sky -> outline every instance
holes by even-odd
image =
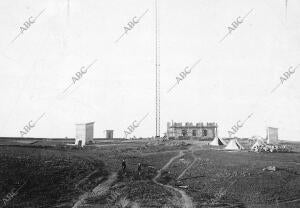
[[[155,136],[155,0],[2,0],[0,4],[0,22],[1,26],[0,41],[0,136],[19,137],[29,123],[32,127],[26,131],[25,137],[75,137],[75,123],[95,122],[94,133],[95,137],[103,137],[105,129],[113,129],[115,137],[123,137],[125,132],[134,121],[142,121],[129,136],[144,137]],[[161,102],[161,136],[166,130],[167,122],[217,122],[219,137],[227,137],[233,126],[245,122],[233,136],[248,137],[257,135],[265,137],[267,126],[279,128],[279,139],[286,140],[300,141],[300,74],[300,34],[300,2],[296,0],[289,0],[286,10],[285,0],[162,0],[158,2],[159,12],[159,27]],[[35,21],[26,28],[23,24],[30,20]],[[191,72],[180,78],[180,74],[186,70]],[[131,27],[127,25],[134,20],[139,21]],[[290,70],[289,76],[282,75]],[[239,20],[239,24],[233,23]]]

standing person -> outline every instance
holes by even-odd
[[[126,162],[123,158],[122,165],[123,174],[125,172],[126,168]]]
[[[141,173],[141,163],[138,163],[138,174],[140,177]]]

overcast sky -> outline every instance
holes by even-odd
[[[130,136],[155,136],[155,0],[1,0],[0,5],[0,23],[1,27],[0,40],[0,91],[1,95],[0,110],[0,136],[20,136],[20,131],[32,120],[33,122],[43,115],[35,125],[25,136],[36,137],[75,137],[75,123],[95,121],[94,137],[104,137],[104,129],[114,129],[116,137],[123,137],[126,129],[133,121],[142,119],[148,112],[149,114]],[[234,136],[249,137],[255,135],[266,136],[266,126],[279,127],[279,139],[300,141],[300,66],[288,79],[280,81],[282,74],[300,63],[300,2],[296,0],[289,0],[286,13],[285,0],[159,0],[161,83],[161,133],[166,132],[166,122],[173,120],[177,122],[217,122],[219,126],[219,137],[228,137],[228,132],[232,126],[252,115]],[[201,60],[184,79],[179,81],[172,90],[167,92],[177,82],[176,78],[186,67],[190,67],[201,58]],[[117,43],[116,41],[124,32],[124,27],[135,17],[145,14]],[[88,71],[72,85],[72,79],[79,70],[90,65]],[[241,19],[248,14],[243,21],[222,41],[234,21]],[[15,39],[28,19],[32,20],[39,14],[41,15]],[[270,93],[277,86],[276,91]]]

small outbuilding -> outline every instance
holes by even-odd
[[[91,123],[86,123],[76,124],[76,131],[75,144],[79,146],[86,146],[84,145],[94,143],[94,122],[89,122]]]
[[[111,130],[105,130],[105,138],[108,139],[113,139],[113,132],[115,131]]]
[[[267,144],[277,144],[278,142],[278,128],[268,127],[267,128]]]

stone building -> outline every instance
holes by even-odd
[[[183,138],[196,139],[212,139],[216,137],[217,137],[217,127],[218,129],[217,123],[207,123],[205,124],[201,123],[197,123],[194,125],[190,122],[186,122],[183,126],[182,123],[177,123],[172,121],[167,123],[167,132],[166,134],[169,139],[179,139]]]

